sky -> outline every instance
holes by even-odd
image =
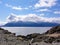
[[[19,20],[26,21],[32,21],[37,22],[38,21],[51,22],[55,22],[60,23],[60,0],[0,0],[0,25],[2,25],[6,23],[6,22],[17,21],[21,21]]]

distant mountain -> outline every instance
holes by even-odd
[[[9,27],[48,27],[60,25],[60,24],[56,23],[44,22],[28,22],[30,21],[25,22],[21,21],[16,21],[18,22],[10,22],[4,25],[4,26]]]
[[[2,26],[11,27],[48,27],[60,25],[59,20],[55,18],[51,19],[53,18],[48,18],[39,16],[34,14],[30,14],[25,16],[20,16],[12,15],[8,16],[7,20],[8,20],[6,24]],[[60,19],[60,18],[59,17],[59,19]]]

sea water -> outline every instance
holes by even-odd
[[[45,32],[51,28],[52,27],[1,27],[13,33],[16,33],[16,35],[26,35],[34,33],[40,33],[40,34]]]

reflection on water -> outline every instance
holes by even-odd
[[[33,33],[41,33],[45,32],[51,28],[52,27],[1,27],[8,30],[9,30],[9,31],[17,34],[18,35],[25,35]]]

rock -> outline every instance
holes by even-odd
[[[49,37],[43,41],[47,43],[53,43],[51,42],[55,41],[55,38],[53,37]]]
[[[9,45],[10,44],[10,45],[20,45],[21,44],[21,45],[26,45],[37,42],[40,44],[40,42],[44,42],[44,45],[46,43],[48,45],[50,43],[51,45],[52,43],[60,43],[60,26],[56,26],[51,28],[52,28],[46,32],[42,34],[38,33],[29,34],[25,36],[24,35],[18,35],[16,36],[15,33],[11,33],[11,32],[9,32],[8,30],[4,30],[4,29],[0,28],[0,43],[1,45]],[[56,36],[57,34],[58,36]],[[1,43],[3,41],[3,43]],[[8,44],[6,44],[7,42]],[[3,44],[3,43],[5,43]],[[55,35],[55,36],[54,35]]]
[[[49,30],[46,32],[44,33],[47,34],[51,34],[56,33],[60,33],[60,26],[57,26],[53,27]]]
[[[25,37],[27,37],[27,39],[31,39],[36,37],[41,34],[39,33],[32,33],[34,34],[29,34]]]
[[[0,30],[5,30],[2,28],[0,28]]]
[[[20,37],[24,37],[24,36],[20,36],[20,37],[15,35],[15,33],[12,33],[7,30],[4,30],[4,29],[0,28],[0,45],[28,45],[28,41],[26,41],[24,40],[22,41],[22,38],[20,38]],[[18,38],[19,37],[19,38]]]

